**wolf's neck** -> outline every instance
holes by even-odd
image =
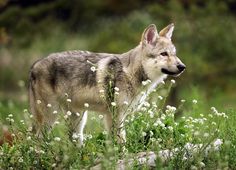
[[[136,86],[140,86],[142,85],[142,81],[145,81],[149,79],[147,75],[144,70],[143,66],[142,65],[142,49],[141,44],[133,49],[127,52],[122,54],[119,56],[123,64],[124,70],[129,77],[129,78],[134,85]]]

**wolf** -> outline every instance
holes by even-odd
[[[150,92],[162,81],[168,76],[178,76],[184,71],[186,67],[176,55],[176,49],[171,39],[174,28],[174,24],[170,24],[158,33],[156,26],[152,23],[143,32],[140,43],[134,48],[127,52],[120,54],[97,53],[86,51],[80,51],[78,50],[53,53],[46,57],[35,62],[30,69],[29,88],[29,98],[31,111],[34,117],[33,129],[38,136],[42,136],[42,132],[45,127],[52,127],[61,109],[66,111],[66,117],[69,122],[70,135],[78,137],[79,146],[83,145],[83,131],[86,124],[88,114],[88,110],[97,112],[104,115],[105,125],[108,131],[112,133],[117,139],[120,144],[126,142],[126,135],[124,125],[124,121],[127,115],[127,110],[133,111],[140,106]],[[140,93],[145,90],[147,94]],[[144,86],[144,82],[148,82],[146,86]]]

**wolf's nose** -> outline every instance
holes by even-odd
[[[184,69],[185,71],[186,66],[182,64],[178,64],[180,65],[177,65],[177,67],[181,73]]]

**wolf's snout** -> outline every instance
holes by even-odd
[[[184,71],[186,67],[184,64],[181,64],[177,65],[177,67],[178,68],[180,72]]]

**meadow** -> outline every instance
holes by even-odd
[[[103,115],[99,115],[95,113],[90,113],[85,132],[85,143],[83,147],[77,147],[78,137],[74,136],[72,141],[68,138],[67,119],[70,112],[62,112],[54,125],[52,130],[40,139],[33,134],[31,124],[33,117],[28,109],[28,103],[17,103],[10,101],[1,103],[1,113],[6,115],[2,117],[4,124],[3,129],[7,127],[13,140],[10,144],[5,141],[0,150],[0,169],[83,169],[92,168],[99,164],[99,167],[103,169],[115,169],[118,165],[118,160],[127,160],[125,164],[127,169],[214,169],[235,169],[236,150],[235,146],[236,142],[235,131],[236,133],[235,120],[236,122],[235,110],[218,110],[217,106],[212,106],[205,109],[204,102],[194,99],[181,99],[176,106],[166,105],[168,95],[171,90],[177,83],[173,80],[169,80],[164,84],[159,85],[156,92],[153,93],[150,100],[145,102],[143,107],[135,113],[130,115],[125,122],[127,133],[127,142],[122,145],[116,143],[113,137],[106,132],[103,125]],[[155,153],[161,157],[154,160],[155,164],[150,165],[146,163],[141,164],[137,157],[137,153],[144,152],[149,153],[150,151]],[[134,159],[134,162],[127,164],[129,159]]]
[[[199,3],[192,1],[186,4],[182,1],[174,0],[158,3],[138,0],[135,6],[130,0],[125,4],[119,3],[115,5],[109,0],[100,2],[92,0],[85,3],[75,0],[70,4],[65,0],[56,0],[50,3],[42,1],[39,5],[32,4],[25,7],[10,4],[0,14],[0,144],[0,169],[116,169],[122,160],[128,169],[236,169],[236,110],[235,75],[236,71],[235,46],[236,42],[235,19],[235,13],[230,5],[231,1],[222,2],[215,0]],[[173,21],[175,28],[173,35],[173,41],[177,49],[177,55],[186,65],[188,69],[178,78],[169,78],[158,86],[140,110],[128,116],[125,125],[127,132],[127,142],[121,145],[116,143],[113,136],[106,132],[103,123],[104,116],[89,111],[88,123],[85,128],[85,143],[83,147],[77,147],[77,135],[71,141],[68,136],[67,121],[70,112],[58,112],[59,118],[55,123],[52,130],[39,140],[32,132],[32,122],[33,116],[30,112],[28,101],[28,77],[30,66],[37,60],[46,56],[50,53],[76,49],[100,52],[123,53],[134,47],[139,43],[142,31],[148,24],[155,23],[159,30]],[[151,165],[147,160],[150,153],[154,153],[157,157]],[[140,153],[148,155],[139,159]],[[4,141],[3,136],[8,138]]]

